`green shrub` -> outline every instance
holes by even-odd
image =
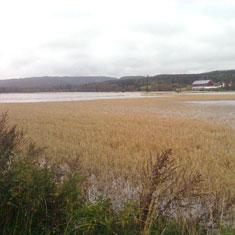
[[[51,229],[51,226],[53,219],[54,196],[56,187],[50,170],[46,168],[39,169],[30,162],[21,160],[13,163],[7,173],[0,179],[0,219],[1,227],[6,234],[16,233],[19,234],[36,234],[44,232]]]
[[[113,212],[112,206],[109,200],[101,199],[98,200],[98,201],[94,203],[88,202],[83,205],[81,209],[77,211],[78,231],[82,232],[84,234],[112,234],[113,227],[114,221],[114,210]]]
[[[140,230],[139,223],[140,209],[138,204],[139,203],[134,201],[130,201],[126,203],[122,209],[118,211],[116,227],[117,227],[117,232],[119,232],[119,234],[131,235],[134,234],[139,234]]]
[[[0,161],[1,165],[0,178],[0,226],[1,234],[56,234],[74,230],[74,224],[75,212],[77,213],[84,201],[81,191],[82,178],[77,173],[73,172],[65,173],[61,174],[61,170],[59,165],[50,165],[43,157],[43,150],[24,138],[22,132],[18,132],[17,127],[8,127],[7,122],[7,115],[5,114],[0,117]]]

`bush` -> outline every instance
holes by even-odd
[[[45,232],[50,229],[50,227],[53,222],[53,215],[55,189],[56,187],[52,176],[52,172],[46,168],[39,169],[30,162],[23,160],[13,163],[6,174],[0,179],[0,219],[1,227],[6,234],[10,234],[13,232],[18,231],[22,234],[33,234]]]
[[[7,114],[2,114],[0,121],[0,160],[1,164],[0,181],[0,223],[1,233],[6,234],[45,234],[62,233],[74,229],[73,225],[75,216],[75,212],[79,209],[84,201],[81,190],[82,179],[76,172],[70,172],[66,174],[61,174],[61,167],[50,165],[42,156],[44,151],[40,148],[37,148],[33,143],[23,138],[23,133],[18,131],[16,127],[8,127],[7,122]]]

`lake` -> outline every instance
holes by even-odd
[[[0,103],[24,103],[45,102],[54,102],[75,101],[95,100],[108,99],[117,99],[136,98],[140,98],[149,97],[146,93],[140,92],[49,92],[43,93],[4,93],[0,94]],[[157,97],[160,95],[151,95],[151,97]]]

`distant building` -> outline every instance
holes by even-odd
[[[220,87],[222,87],[217,85],[211,80],[196,80],[198,81],[194,81],[192,84],[192,90],[209,90],[216,89]]]

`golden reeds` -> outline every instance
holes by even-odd
[[[139,186],[143,178],[142,167],[150,158],[170,148],[177,165],[181,165],[185,170],[185,174],[195,173],[201,175],[200,192],[206,194],[215,195],[215,200],[205,201],[205,205],[213,209],[217,196],[220,194],[222,210],[235,198],[235,136],[233,128],[219,123],[225,115],[221,107],[219,114],[216,108],[214,110],[202,108],[184,103],[186,101],[200,99],[221,99],[221,96],[184,96],[180,95],[176,97],[123,100],[113,100],[81,102],[25,104],[0,104],[0,111],[9,110],[10,120],[23,128],[30,137],[42,146],[47,146],[47,154],[55,161],[61,161],[65,158],[75,159],[79,158],[82,170],[91,177],[95,190],[111,197],[114,202],[126,201],[135,197],[135,193],[140,191]],[[229,116],[229,120],[233,122],[235,117]],[[212,114],[214,118],[210,119]]]

